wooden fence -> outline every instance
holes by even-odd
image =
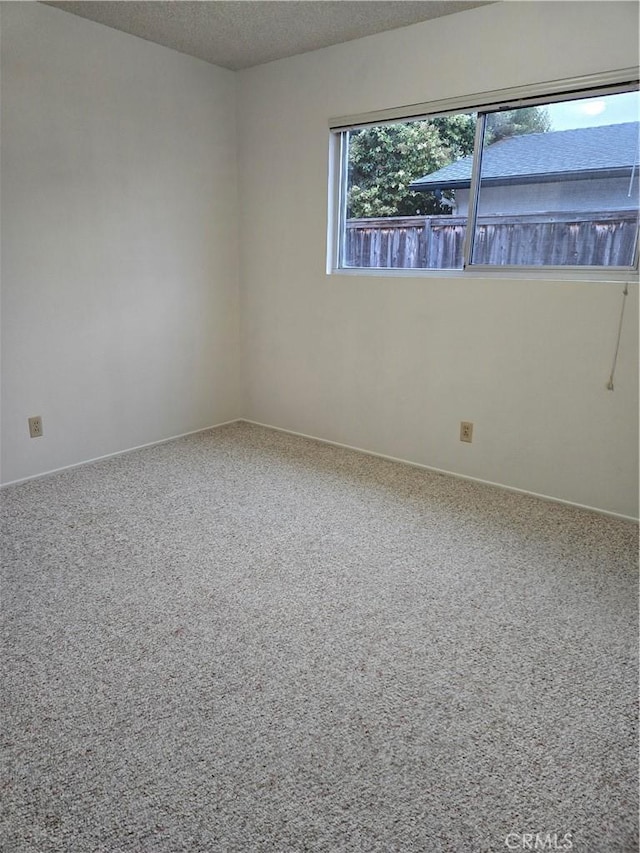
[[[633,263],[638,217],[634,209],[601,213],[573,212],[479,217],[474,249],[474,263],[498,265],[516,265],[539,266],[544,259],[545,265],[627,266]],[[466,216],[422,216],[347,220],[344,265],[350,267],[435,269],[458,268],[462,266]]]

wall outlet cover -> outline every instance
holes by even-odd
[[[41,437],[43,434],[43,429],[42,420],[41,416],[36,416],[28,418],[29,432],[31,438]]]
[[[464,421],[460,423],[460,441],[471,443],[473,438],[473,422],[464,422]]]

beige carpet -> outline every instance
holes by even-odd
[[[245,424],[236,424],[6,489],[2,494],[2,716],[1,849],[7,853],[78,852],[335,853],[435,853],[519,849],[537,833],[548,849],[620,853],[637,850],[637,527],[630,523],[438,475]]]

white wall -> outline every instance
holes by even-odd
[[[638,174],[632,177],[603,179],[575,180],[560,182],[531,183],[516,185],[482,187],[480,195],[480,214],[521,214],[542,212],[575,211],[601,212],[612,210],[635,210],[638,206]],[[457,215],[467,215],[469,205],[469,190],[460,189],[455,191],[455,199],[457,203]]]
[[[632,66],[638,58],[637,5],[632,3],[502,3],[234,74],[37,3],[2,3],[2,479],[7,482],[241,416],[433,466],[629,515],[637,515],[637,285],[631,286],[614,393],[605,390],[615,343],[622,287],[600,283],[325,276],[328,117]],[[43,415],[45,437],[28,439],[27,416]],[[458,442],[458,421],[475,421],[474,444]],[[238,303],[238,255],[242,286]],[[236,145],[236,105],[240,124]]]
[[[514,2],[497,4],[273,63],[241,73],[239,120],[241,224],[241,307],[246,400],[243,413],[251,419],[459,473],[627,515],[638,514],[637,284],[632,284],[622,337],[615,392],[605,390],[614,350],[623,287],[599,282],[537,282],[520,280],[325,276],[328,118],[634,66],[638,58],[638,4],[610,2]],[[474,444],[460,444],[457,425],[461,419],[475,421]]]
[[[6,482],[239,417],[236,111],[236,75],[159,46],[37,3],[2,3],[2,479]],[[44,438],[29,439],[26,419],[33,414],[44,417]]]

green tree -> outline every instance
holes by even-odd
[[[440,203],[432,194],[409,191],[409,184],[419,177],[444,166],[473,151],[475,119],[468,115],[457,115],[399,124],[390,124],[352,131],[349,136],[347,216],[351,218],[368,217],[405,216],[449,212],[449,207]]]
[[[474,115],[458,114],[405,123],[389,124],[349,132],[347,218],[354,218],[425,215],[451,213],[451,205],[446,202],[452,193],[446,193],[438,199],[433,193],[409,191],[410,182],[473,153],[476,120]],[[549,115],[544,108],[531,107],[490,114],[487,120],[486,145],[511,136],[526,133],[544,132],[550,129]]]
[[[551,121],[547,109],[543,107],[525,107],[501,112],[491,113],[487,118],[485,133],[485,146],[517,135],[547,132],[551,127]]]

